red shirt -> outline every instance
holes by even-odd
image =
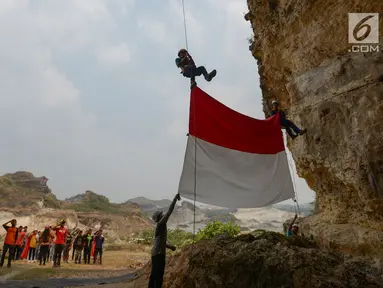
[[[23,231],[19,232],[16,242],[16,245],[21,246],[22,244],[23,238],[25,237],[25,233],[26,232]]]
[[[56,228],[56,239],[55,244],[65,244],[66,237],[67,233],[67,229],[64,227],[58,227],[60,228]]]
[[[16,227],[10,227],[6,226],[8,227],[3,227],[6,229],[7,233],[5,238],[4,243],[10,245],[15,245],[16,240],[17,238],[18,228]]]

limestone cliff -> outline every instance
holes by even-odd
[[[302,224],[303,231],[308,234],[320,235],[324,242],[333,241],[343,248],[355,252],[374,253],[383,247],[383,96],[383,52],[349,52],[350,46],[348,42],[348,12],[375,13],[383,11],[383,1],[377,0],[366,1],[354,0],[340,1],[320,0],[293,1],[289,0],[248,0],[249,13],[244,18],[251,22],[254,33],[254,38],[250,50],[258,62],[263,96],[264,113],[269,114],[272,99],[278,99],[283,109],[287,109],[289,118],[297,124],[308,129],[308,133],[294,140],[288,139],[288,146],[293,155],[299,176],[305,178],[308,184],[317,194],[318,213],[306,219]],[[380,18],[380,50],[383,49],[383,26]]]

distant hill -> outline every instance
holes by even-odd
[[[311,215],[313,213],[315,205],[315,201],[312,201],[314,202],[308,203],[299,204],[299,207],[300,213],[304,215],[305,216]],[[294,205],[288,204],[276,204],[271,206],[280,210],[290,212],[294,212],[295,214],[295,209]]]
[[[62,203],[62,207],[66,209],[72,209],[78,212],[89,212],[96,211],[113,214],[123,214],[134,211],[139,213],[140,208],[137,204],[131,203],[121,203],[123,204],[111,203],[106,196],[97,194],[88,190],[84,193],[65,199]]]
[[[135,197],[137,198],[130,199],[127,201],[123,203],[127,204],[130,203],[134,203],[139,205],[141,209],[141,211],[149,215],[155,211],[160,210],[165,210],[171,205],[172,201],[168,199],[154,200],[149,199],[144,197]]]

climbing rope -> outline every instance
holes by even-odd
[[[296,185],[295,175],[294,171],[293,166],[289,158],[290,157],[287,157],[288,163],[290,169],[293,174],[292,180],[293,180],[294,197],[292,199],[294,202],[294,209],[296,214],[298,215],[300,214],[300,210],[298,200],[298,195]]]
[[[186,18],[185,11],[185,7],[184,0],[182,0],[183,15],[184,25],[184,31],[185,37],[186,49],[188,52],[188,44],[187,29]]]
[[[195,241],[195,237],[196,211],[196,207],[197,177],[197,139],[198,138],[194,137],[194,191],[193,212],[193,244]],[[183,19],[184,25],[184,32],[186,49],[188,52],[188,46],[187,27],[186,19],[185,6],[185,2],[186,1],[182,0]],[[194,117],[194,127],[195,133],[197,129],[196,124],[196,115],[195,111],[196,107],[195,103],[195,99],[193,98],[192,106]]]

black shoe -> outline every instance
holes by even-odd
[[[307,129],[303,129],[303,131],[302,129],[300,133],[298,134],[303,135],[307,132]]]
[[[8,263],[7,268],[11,268],[11,264],[9,264]]]
[[[217,72],[218,71],[214,70],[213,71],[209,73],[207,79],[205,79],[209,82],[216,76]]]

